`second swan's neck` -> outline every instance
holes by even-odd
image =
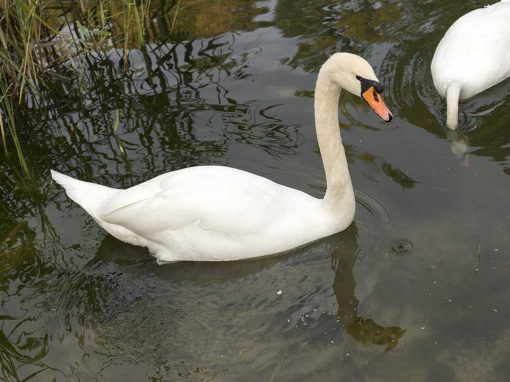
[[[458,125],[458,116],[459,114],[458,109],[460,94],[460,87],[457,82],[453,82],[448,86],[447,91],[447,127],[454,131]]]
[[[327,207],[333,209],[342,209],[349,205],[354,205],[354,194],[350,177],[344,148],[341,139],[338,118],[338,103],[341,89],[329,79],[327,73],[319,73],[315,90],[315,99],[314,103],[316,132],[319,146],[324,166],[327,183],[327,189],[324,198]]]

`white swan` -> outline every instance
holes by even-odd
[[[510,76],[510,0],[503,0],[492,5],[472,11],[461,17],[450,27],[436,48],[431,64],[431,71],[434,84],[439,94],[447,100],[447,126],[451,129],[456,129],[458,122],[458,107],[459,99],[467,99],[489,88]]]
[[[381,98],[382,88],[371,66],[361,57],[347,53],[336,53],[328,59],[319,72],[315,92],[315,119],[317,136],[326,174],[327,190],[323,199],[317,199],[305,193],[273,182],[265,178],[233,168],[217,166],[197,166],[167,173],[125,190],[121,190],[76,180],[51,170],[52,178],[65,188],[67,195],[85,209],[101,227],[118,239],[136,245],[148,247],[159,262],[182,261],[222,261],[252,258],[286,251],[343,230],[351,224],[355,210],[355,199],[344,150],[339,132],[338,115],[338,104],[341,88],[364,98],[378,115],[387,122],[393,117]]]

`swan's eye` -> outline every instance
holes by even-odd
[[[362,95],[364,93],[371,88],[375,90],[374,97],[377,101],[377,97],[375,93],[380,94],[383,92],[383,85],[376,81],[372,80],[368,80],[362,77],[357,75],[356,78],[360,81],[361,87],[361,91]]]
[[[372,81],[366,79],[360,76],[356,76],[356,78],[360,81],[361,89],[361,94],[362,94],[372,87]]]

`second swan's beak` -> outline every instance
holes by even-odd
[[[392,120],[392,114],[385,104],[380,93],[376,91],[375,87],[372,86],[362,93],[362,97],[369,105],[376,114],[385,121],[388,122]]]

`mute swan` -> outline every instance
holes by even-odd
[[[326,174],[327,188],[324,199],[317,199],[305,193],[273,182],[266,178],[233,168],[218,166],[197,166],[167,173],[125,190],[116,189],[77,180],[52,170],[51,175],[56,182],[63,186],[68,196],[90,214],[99,225],[116,238],[131,244],[148,247],[159,263],[177,261],[221,261],[245,259],[283,252],[343,230],[351,224],[355,210],[355,199],[344,150],[339,132],[338,115],[338,104],[341,88],[365,99],[374,111],[385,121],[390,121],[393,117],[381,98],[382,87],[368,62],[356,55],[347,53],[336,53],[329,58],[320,69],[315,90],[315,119],[317,138]]]
[[[461,17],[450,27],[436,48],[431,64],[431,71],[434,84],[438,92],[447,102],[447,126],[453,130],[457,128],[458,122],[458,107],[459,99],[467,99],[489,88],[510,76],[510,0],[503,0],[492,5],[472,11]]]

